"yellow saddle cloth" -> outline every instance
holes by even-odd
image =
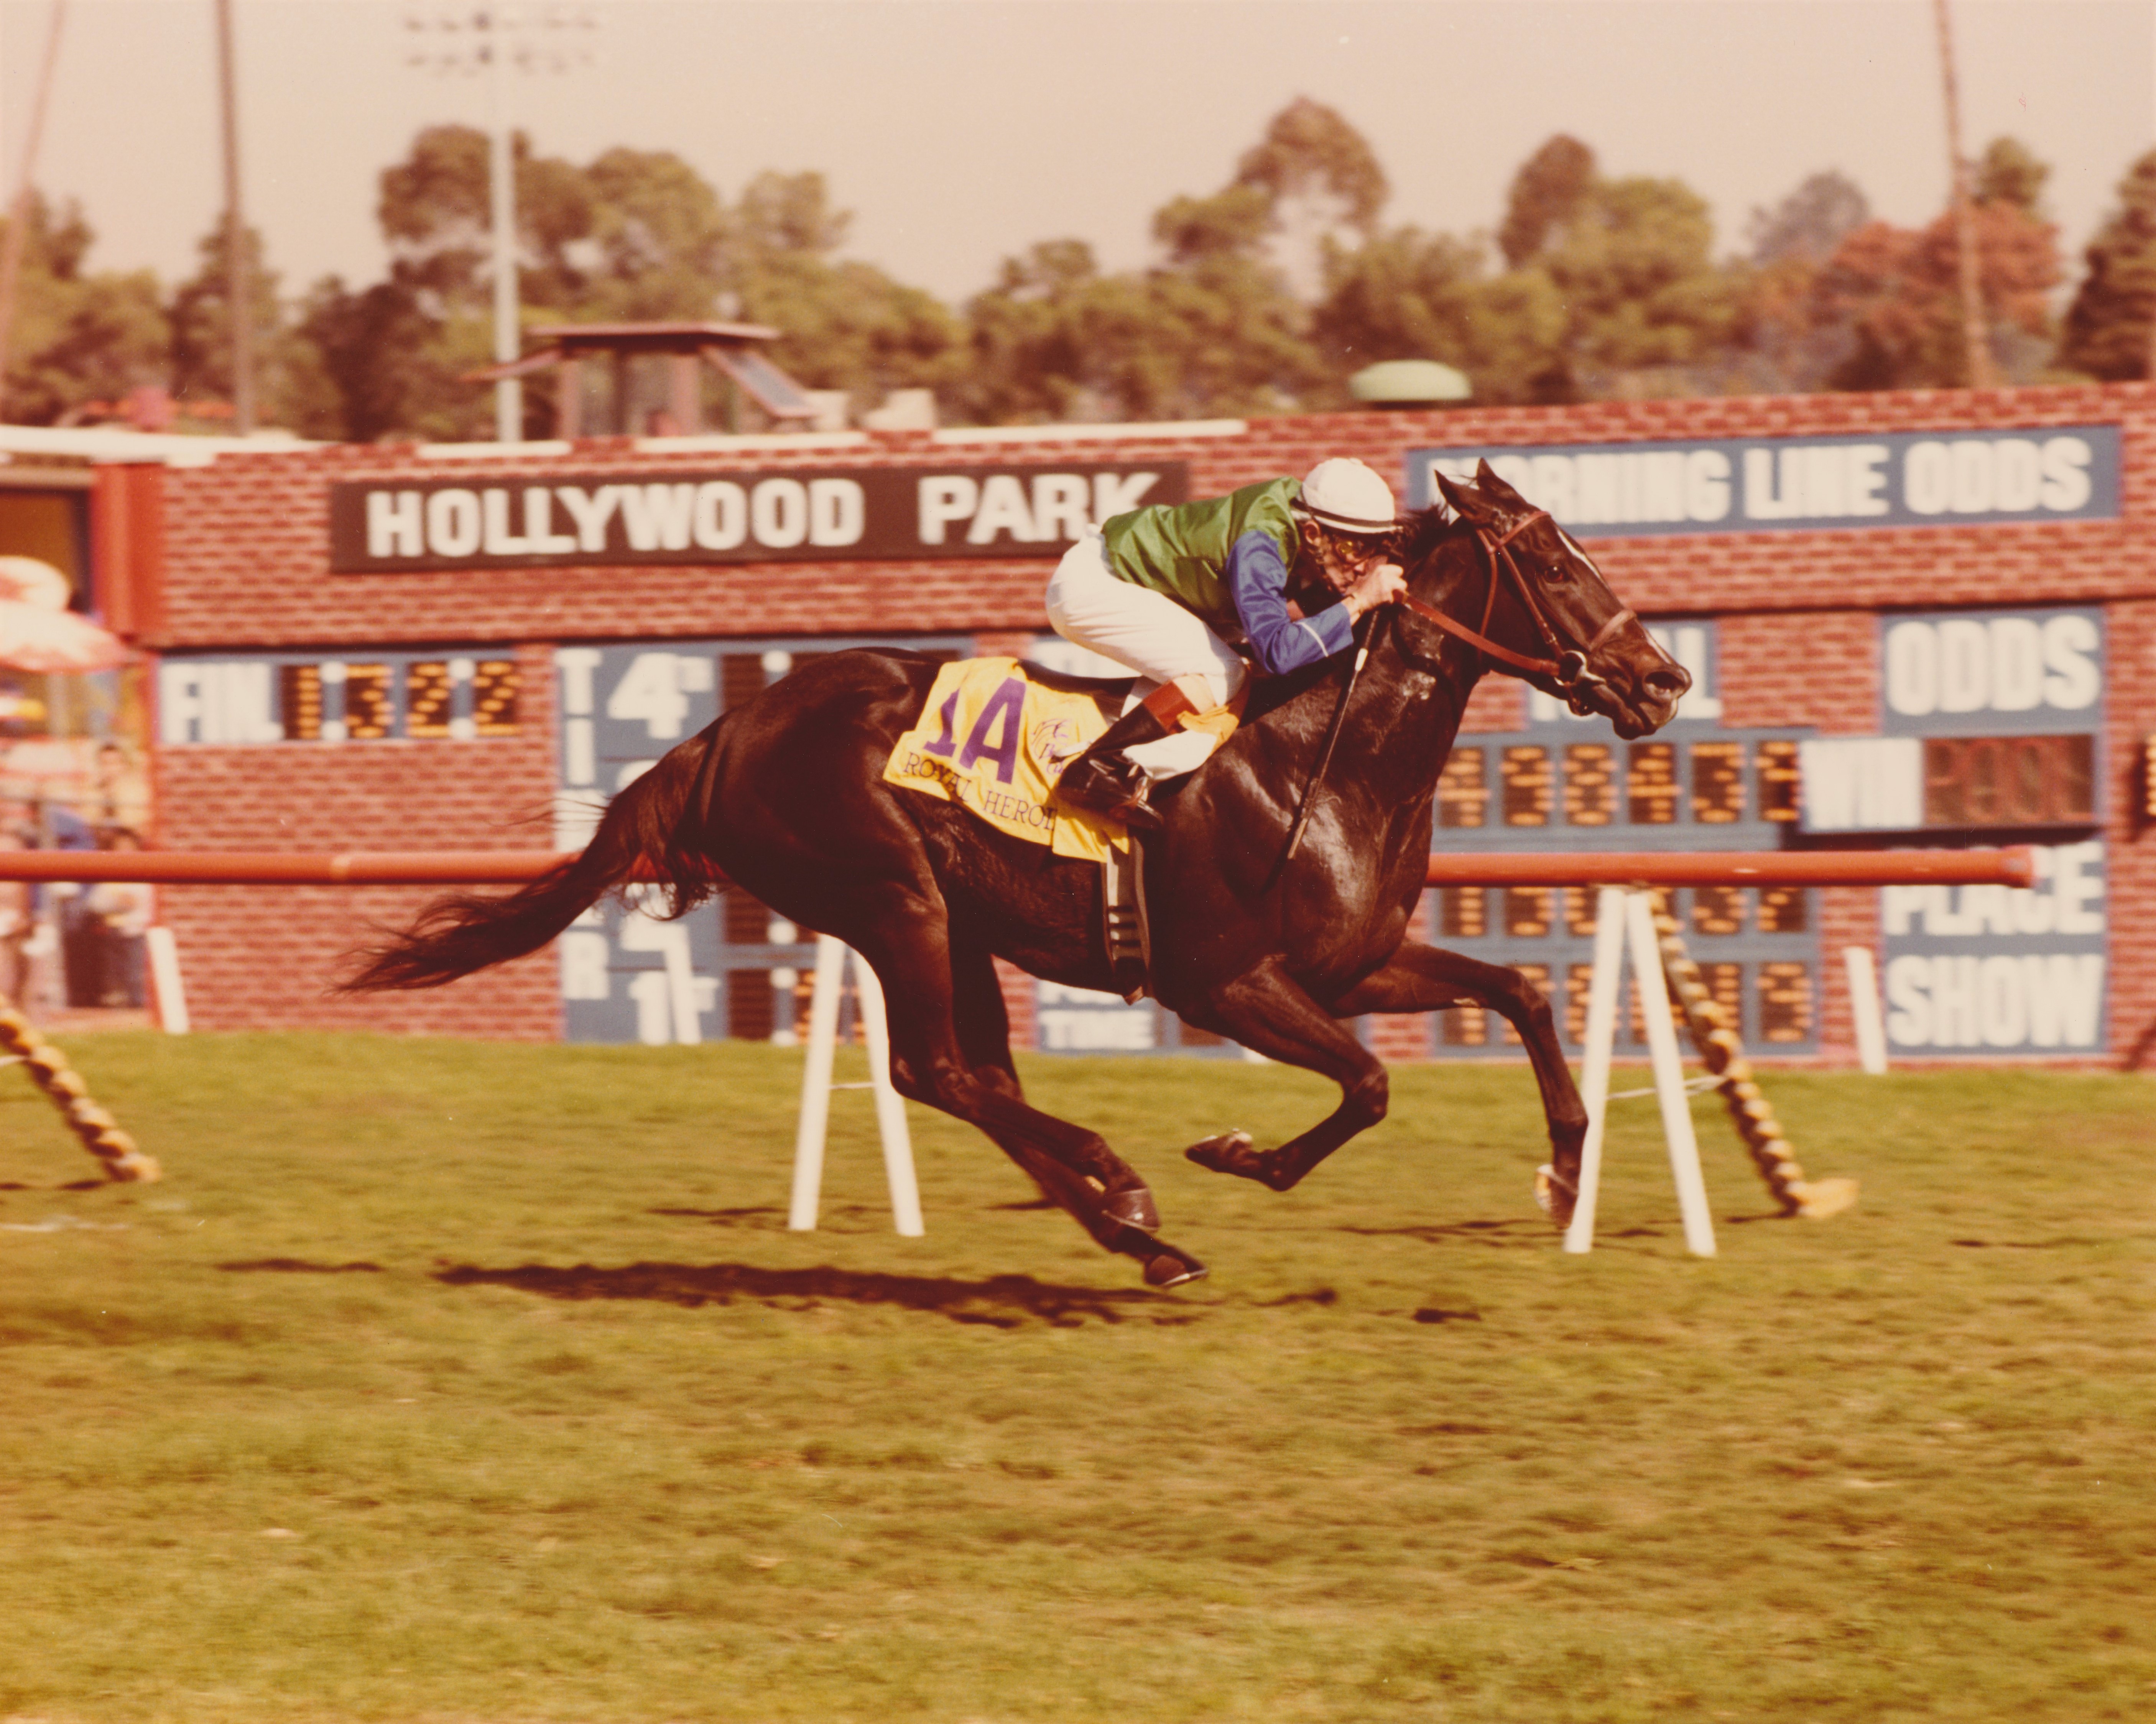
[[[1057,855],[1099,861],[1129,843],[1121,824],[1055,803],[1055,786],[1063,769],[1107,729],[1113,718],[1093,693],[1037,682],[1017,659],[982,656],[942,666],[918,725],[897,739],[883,775],[887,782],[961,804],[1004,832],[1050,847]]]

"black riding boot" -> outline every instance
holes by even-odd
[[[1143,768],[1127,758],[1127,749],[1165,738],[1175,732],[1142,703],[1119,718],[1100,738],[1065,767],[1057,783],[1057,798],[1068,804],[1119,822],[1133,832],[1158,833],[1164,829],[1161,816],[1147,803],[1150,781]]]

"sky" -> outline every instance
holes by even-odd
[[[1002,259],[1048,238],[1083,238],[1111,269],[1149,262],[1151,214],[1172,197],[1217,191],[1273,115],[1299,95],[1332,105],[1368,139],[1393,187],[1383,220],[1464,235],[1498,224],[1511,177],[1540,142],[1563,131],[1592,146],[1605,173],[1679,177],[1709,200],[1721,254],[1743,249],[1748,217],[1825,168],[1854,178],[1879,217],[1916,226],[1943,207],[1949,174],[1932,0],[593,0],[511,8],[560,22],[531,32],[567,63],[510,78],[509,112],[541,151],[584,162],[613,145],[677,151],[730,199],[759,170],[820,171],[853,222],[845,251],[955,303],[990,284]],[[234,0],[244,206],[290,295],[331,271],[357,285],[377,278],[386,260],[374,218],[377,176],[428,123],[487,123],[486,81],[409,62],[459,39],[433,26],[473,8],[408,0]],[[98,237],[90,265],[185,277],[222,203],[213,0],[69,0],[36,180],[49,194],[79,198]],[[2072,275],[2129,162],[2156,144],[2156,4],[2150,0],[1951,0],[1966,151],[2011,133],[2054,169],[2046,193]],[[0,165],[11,190],[21,170],[54,0],[0,0]]]

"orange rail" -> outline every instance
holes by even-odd
[[[1496,886],[1606,884],[1663,885],[1872,885],[1923,883],[2032,885],[2034,852],[2021,847],[1957,850],[1433,854],[1429,864],[1429,884]],[[536,850],[315,853],[218,851],[59,852],[0,851],[0,880],[248,885],[435,885],[516,884],[529,880],[565,859],[562,854]]]
[[[1997,884],[2027,888],[2035,881],[2034,853],[2028,845],[2002,849],[1942,850],[1541,854],[1494,855],[1432,854],[1425,879],[1430,885],[1551,885],[1600,884],[1664,886],[1718,885],[1814,886],[1917,884]]]

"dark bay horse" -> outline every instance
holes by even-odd
[[[1472,1004],[1495,1008],[1522,1036],[1548,1116],[1558,1221],[1565,1220],[1587,1121],[1544,998],[1520,973],[1404,939],[1424,882],[1435,789],[1471,689],[1496,664],[1638,737],[1665,724],[1689,684],[1571,540],[1484,465],[1471,487],[1439,480],[1449,505],[1409,518],[1397,545],[1410,598],[1363,620],[1364,662],[1350,654],[1256,686],[1242,726],[1202,768],[1160,798],[1167,829],[1146,853],[1155,994],[1186,1022],[1336,1081],[1342,1098],[1330,1116],[1276,1148],[1233,1131],[1190,1148],[1194,1162],[1285,1191],[1388,1110],[1387,1073],[1342,1019]],[[432,987],[541,948],[601,896],[638,878],[670,881],[675,915],[733,884],[800,926],[837,936],[874,967],[888,999],[893,1080],[901,1093],[978,1126],[1106,1248],[1142,1262],[1147,1283],[1168,1286],[1205,1273],[1194,1259],[1156,1236],[1159,1217],[1147,1187],[1096,1133],[1029,1106],[1014,1068],[994,956],[1056,983],[1104,991],[1113,984],[1100,940],[1100,870],[998,832],[962,808],[882,782],[893,742],[917,721],[939,666],[905,651],[862,649],[818,658],[676,748],[614,798],[584,851],[508,896],[448,895],[370,954],[346,991]],[[1330,732],[1337,747],[1291,859],[1287,839]]]

